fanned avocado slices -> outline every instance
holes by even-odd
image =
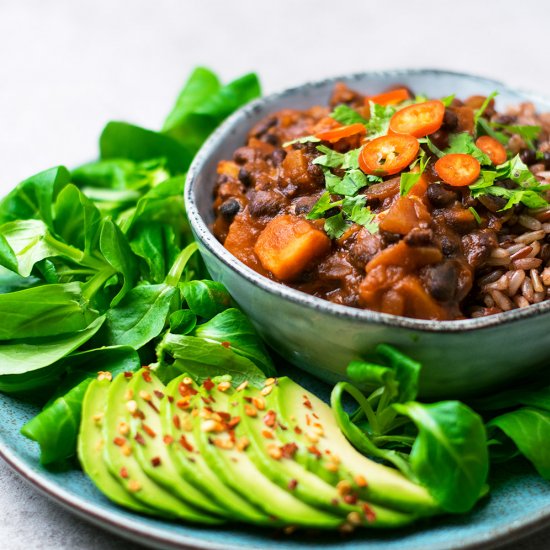
[[[142,369],[134,374],[128,387],[128,391],[137,405],[137,410],[146,415],[142,420],[141,414],[130,415],[130,435],[138,445],[134,445],[135,456],[145,474],[181,500],[206,512],[221,518],[225,513],[224,509],[180,475],[171,458],[164,439],[160,413],[161,400],[166,399],[164,392],[166,387],[147,369]]]
[[[121,373],[112,382],[108,393],[103,426],[103,436],[105,440],[104,458],[110,471],[133,497],[166,517],[178,518],[193,522],[208,523],[217,523],[219,520],[190,506],[159,485],[144,472],[135,456],[135,448],[138,444],[135,439],[131,437],[130,428],[130,416],[138,417],[143,421],[147,421],[147,412],[139,409],[131,391],[130,384],[132,377],[129,373]]]
[[[103,494],[118,505],[123,506],[137,512],[156,515],[156,510],[133,497],[110,472],[103,458],[105,442],[102,428],[105,421],[105,411],[110,383],[108,379],[92,381],[87,390],[83,402],[82,413],[78,443],[78,455],[80,463],[84,471]]]
[[[374,527],[385,527],[406,525],[412,522],[416,516],[379,506],[364,500],[354,493],[352,485],[347,478],[341,478],[336,485],[332,485],[307,469],[299,462],[295,460],[295,455],[299,452],[313,454],[319,460],[318,450],[313,446],[317,439],[323,435],[319,426],[315,433],[315,440],[307,441],[297,433],[291,434],[292,442],[286,442],[280,438],[280,434],[288,431],[287,421],[277,410],[277,396],[278,390],[277,380],[272,378],[261,391],[254,388],[245,388],[239,396],[238,407],[241,420],[250,439],[249,455],[258,468],[273,481],[307,503],[319,507],[337,515],[344,516],[351,526],[364,525]],[[331,455],[324,466],[334,473],[338,472],[339,463],[335,455]]]
[[[182,375],[170,382],[165,391],[166,399],[162,399],[161,408],[163,432],[169,454],[180,476],[191,481],[199,490],[208,495],[225,510],[226,517],[236,520],[263,525],[274,525],[268,515],[259,510],[246,499],[242,497],[224,482],[211,467],[199,450],[199,445],[195,438],[193,427],[198,418],[192,414],[196,401],[200,399],[199,388],[189,377]]]
[[[434,499],[425,488],[408,480],[398,471],[368,459],[354,448],[343,435],[336,422],[331,407],[288,378],[282,377],[276,380],[273,392],[276,399],[273,403],[274,408],[280,415],[282,421],[287,429],[278,431],[281,438],[285,443],[301,443],[294,457],[304,466],[330,483],[337,486],[347,481],[346,487],[351,486],[351,493],[371,502],[400,511],[411,512],[417,517],[433,515],[441,511]]]
[[[343,518],[312,506],[295,497],[292,493],[274,483],[258,469],[250,457],[248,448],[250,439],[245,426],[240,421],[238,402],[240,395],[227,383],[216,383],[207,379],[201,387],[201,398],[195,401],[197,414],[193,430],[201,453],[221,480],[272,517],[276,521],[287,525],[323,529],[334,529],[339,527],[345,522]]]

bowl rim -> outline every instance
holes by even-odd
[[[550,312],[550,299],[527,307],[478,318],[440,321],[410,318],[337,304],[305,293],[272,280],[251,269],[226,250],[213,234],[199,212],[195,199],[196,180],[203,169],[211,160],[212,153],[220,142],[227,138],[238,125],[249,123],[248,119],[260,109],[278,100],[297,95],[307,90],[328,86],[339,81],[351,82],[369,77],[384,78],[417,75],[424,75],[436,78],[447,75],[477,81],[484,84],[490,84],[500,91],[505,91],[521,96],[525,100],[550,104],[550,98],[539,94],[510,87],[499,81],[467,73],[427,68],[429,69],[399,69],[383,71],[367,71],[348,74],[312,81],[261,97],[247,104],[228,117],[208,138],[195,156],[187,174],[184,195],[185,206],[190,224],[200,242],[214,257],[240,276],[269,294],[283,299],[297,305],[352,322],[362,321],[367,323],[418,331],[437,333],[460,333],[492,328],[532,318]]]

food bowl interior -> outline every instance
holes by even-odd
[[[209,139],[195,158],[187,179],[186,204],[192,228],[212,277],[224,283],[270,345],[292,363],[330,382],[342,379],[348,361],[368,354],[380,341],[396,344],[424,364],[420,393],[428,397],[457,396],[483,392],[525,375],[533,367],[541,365],[547,357],[544,350],[550,343],[550,338],[543,326],[550,321],[550,301],[484,318],[459,321],[428,321],[399,317],[336,305],[273,282],[256,273],[234,258],[215,238],[209,228],[214,220],[212,201],[217,162],[231,158],[236,149],[246,143],[248,133],[254,124],[271,113],[284,108],[306,109],[314,105],[326,105],[336,82],[341,81],[363,93],[376,94],[393,85],[405,85],[415,93],[433,97],[485,95],[497,90],[496,106],[499,110],[524,101],[532,101],[539,111],[550,111],[550,100],[525,92],[513,90],[496,81],[465,74],[434,70],[404,70],[375,73],[364,73],[311,83],[262,98],[244,107],[227,120]]]

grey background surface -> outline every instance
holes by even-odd
[[[190,70],[198,63],[212,67],[226,80],[252,70],[259,71],[267,93],[313,79],[364,70],[412,67],[432,67],[471,72],[550,95],[550,73],[548,67],[548,30],[550,26],[550,3],[545,0],[463,0],[459,1],[279,0],[0,0],[0,196],[22,179],[42,169],[61,163],[70,167],[96,157],[99,132],[109,119],[122,119],[153,128],[158,127]],[[40,549],[102,550],[136,548],[136,544],[127,543],[79,520],[44,498],[0,462],[0,546],[1,550]],[[530,550],[550,548],[550,529],[509,545],[507,550],[522,548]]]

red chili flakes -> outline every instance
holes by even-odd
[[[233,428],[239,424],[241,420],[241,417],[239,416],[235,416],[229,420],[227,424],[229,428]]]
[[[178,390],[181,396],[185,398],[186,397],[192,396],[197,394],[198,393],[190,384],[186,384],[182,381],[178,386]]]
[[[310,445],[307,449],[311,454],[313,454],[319,458],[320,456],[321,458],[321,453],[319,449],[314,445]]]
[[[294,432],[299,435],[302,434],[302,429],[297,426],[294,428]]]
[[[293,442],[289,443],[286,443],[281,447],[282,455],[285,458],[289,459],[293,458],[298,449],[298,446]]]
[[[182,435],[179,440],[180,445],[186,450],[189,452],[193,452],[194,449],[192,445],[190,444],[185,436],[186,435]]]
[[[334,497],[331,501],[331,504],[334,506],[338,506],[339,504],[339,500],[335,498]]]
[[[368,485],[368,483],[365,477],[359,474],[357,474],[354,478],[354,480],[358,487],[362,487],[361,488],[369,486]]]
[[[143,371],[142,373],[142,377],[144,381],[148,383],[152,382],[151,374],[147,371]]]
[[[120,475],[123,479],[127,479],[128,477],[128,472],[126,468],[124,467],[123,466],[120,470]]]
[[[306,425],[309,426],[311,425],[311,419],[309,415],[307,414],[305,415],[306,421]]]
[[[288,483],[288,489],[292,491],[293,490],[297,487],[298,483],[299,482],[295,479],[291,479]]]
[[[157,406],[151,401],[146,401],[149,406],[157,413],[161,413],[160,412]]]
[[[162,391],[158,390],[154,390],[154,393],[159,400],[163,398],[164,398],[164,393]]]
[[[270,430],[264,429],[261,433],[264,438],[269,439],[274,439],[273,433]]]
[[[221,342],[221,344],[224,348],[229,349],[231,345],[232,344],[228,341],[225,341]]]
[[[356,495],[352,494],[348,494],[343,497],[344,502],[347,504],[351,505],[355,505],[356,504],[358,499]]]
[[[279,427],[282,431],[287,431],[287,426],[283,425],[283,424],[279,422],[277,423]]]
[[[201,400],[206,404],[210,403],[209,399],[203,396],[201,396]]]
[[[113,441],[115,445],[121,447],[126,443],[126,439],[122,437],[115,437]]]
[[[319,416],[314,412],[313,411],[312,415],[314,418],[319,419]]]
[[[363,512],[367,521],[372,522],[376,521],[376,515],[372,508],[366,503],[365,502],[362,506]]]
[[[271,410],[269,410],[263,418],[263,422],[266,426],[271,428],[275,426],[277,416],[275,411]]]
[[[172,436],[168,435],[165,435],[163,438],[163,442],[167,445],[171,444],[174,440]]]
[[[175,402],[174,401],[174,397],[172,396],[168,396],[168,401],[171,403]]]
[[[144,423],[142,423],[142,428],[151,438],[155,438],[156,436],[156,432],[150,427]]]
[[[141,433],[137,432],[134,438],[137,443],[143,446],[145,446],[146,443]]]
[[[128,379],[132,378],[133,374],[133,372],[127,371],[124,372],[124,376],[127,380]]]
[[[203,383],[203,387],[208,391],[212,390],[215,386],[215,385],[210,378],[207,378]]]
[[[183,400],[179,400],[176,404],[177,407],[183,410],[185,410],[189,408],[190,406],[190,401],[187,399],[181,399]]]
[[[231,414],[226,412],[220,411],[216,411],[216,413],[223,421],[228,422],[231,418]]]
[[[312,405],[310,401],[306,395],[303,396],[304,400],[303,405],[309,409],[311,410],[312,409]]]
[[[157,467],[161,465],[161,458],[159,457],[155,457],[151,459],[151,463],[153,467]]]
[[[180,430],[181,428],[181,422],[180,417],[176,414],[177,415],[173,415],[173,423],[176,428],[176,429]]]

